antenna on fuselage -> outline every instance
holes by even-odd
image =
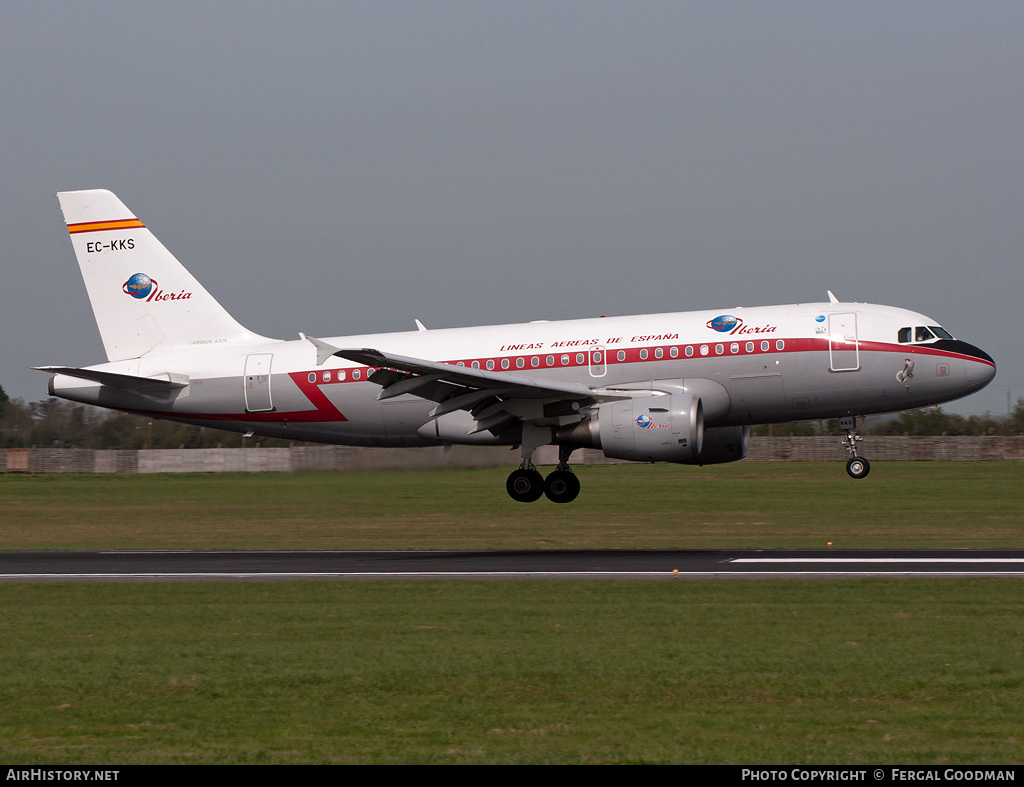
[[[840,302],[832,292],[831,290],[828,290],[827,293],[830,303],[838,303]]]

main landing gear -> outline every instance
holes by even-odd
[[[844,431],[845,437],[842,444],[847,450],[850,456],[846,466],[847,473],[854,479],[860,479],[866,477],[870,471],[870,464],[867,459],[857,456],[856,443],[862,441],[862,437],[857,434],[855,418],[851,416],[840,418],[840,428]]]
[[[509,495],[518,502],[534,502],[544,495],[554,503],[567,503],[575,500],[580,491],[580,482],[569,467],[568,460],[573,449],[569,447],[559,446],[559,465],[545,479],[531,462],[533,450],[523,450],[524,456],[522,466],[510,474],[507,480],[506,487]]]

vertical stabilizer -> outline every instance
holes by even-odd
[[[113,361],[139,357],[155,349],[167,350],[187,346],[212,346],[262,340],[237,323],[224,309],[112,192],[105,190],[59,192],[58,197],[108,358]]]

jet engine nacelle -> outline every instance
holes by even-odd
[[[693,460],[701,454],[704,429],[703,410],[700,397],[688,394],[670,394],[601,404],[595,412],[601,448],[607,457],[636,461],[688,462]]]
[[[749,440],[750,430],[749,426],[735,426],[731,427],[712,427],[704,430],[702,448],[698,456],[683,463],[701,465],[724,463],[741,460],[747,455],[749,447]]]

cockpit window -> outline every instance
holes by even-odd
[[[914,343],[929,342],[937,339],[955,339],[950,333],[940,326],[918,326],[913,328],[909,327],[900,328],[898,332],[898,339],[899,343]]]

